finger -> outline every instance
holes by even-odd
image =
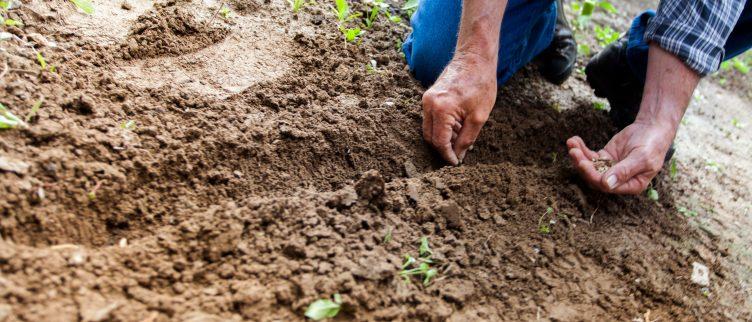
[[[575,136],[567,140],[567,145],[569,149],[576,148],[580,149],[585,157],[590,160],[594,159],[599,157],[598,153],[593,151],[588,148],[583,139],[578,136]]]
[[[630,194],[634,195],[642,193],[647,187],[650,181],[654,177],[646,174],[639,174],[634,177],[628,181],[620,185],[611,191],[612,193],[617,194]]]
[[[456,165],[459,163],[456,155],[452,148],[451,140],[453,131],[452,128],[455,122],[455,118],[447,114],[437,114],[432,117],[433,124],[432,127],[432,136],[431,141],[433,145],[444,159],[452,165]]]
[[[452,129],[453,129],[454,132],[458,133],[460,132],[462,128],[462,124],[458,121],[455,120],[455,122]]]
[[[468,149],[473,145],[481,130],[486,118],[481,115],[473,114],[466,118],[454,146],[454,153],[458,156],[459,162],[462,162]]]
[[[577,171],[586,182],[592,186],[599,187],[602,175],[596,170],[591,159],[587,158],[582,151],[578,148],[574,148],[569,150],[569,154]]]
[[[627,183],[629,185],[618,190],[622,193],[635,194],[643,192],[644,188],[639,186],[642,182],[631,180],[636,176],[650,171],[650,164],[647,159],[638,154],[633,152],[620,161],[604,173],[600,186],[605,189],[604,191],[616,193],[616,189]]]
[[[426,142],[430,144],[433,142],[431,142],[432,136],[432,117],[431,108],[430,108],[424,104],[423,111],[423,122],[422,126],[423,130],[423,137]]]

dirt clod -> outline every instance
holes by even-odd
[[[368,201],[373,201],[378,199],[384,193],[384,189],[385,185],[384,180],[381,175],[377,170],[370,170],[363,173],[359,181],[355,185],[355,189],[359,198]]]
[[[462,215],[462,210],[460,206],[455,202],[450,200],[450,201],[443,202],[438,206],[438,211],[446,220],[447,228],[461,230],[464,226]]]

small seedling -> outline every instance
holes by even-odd
[[[316,321],[328,318],[332,318],[336,316],[339,312],[341,308],[342,300],[340,294],[334,294],[333,301],[329,299],[320,299],[315,301],[309,305],[305,312],[305,316]]]
[[[135,129],[136,123],[135,125],[135,121],[131,120],[127,120],[129,121],[124,121],[120,126],[122,129],[127,130],[131,130]]]
[[[677,163],[675,159],[672,159],[670,163],[669,171],[669,175],[672,180],[674,180],[677,178],[678,172],[678,168]]]
[[[418,0],[407,0],[401,9],[405,11],[410,18],[412,15],[417,9],[419,2]]]
[[[293,13],[298,13],[298,11],[304,7],[305,3],[305,1],[303,0],[289,0],[289,2],[292,8]]]
[[[737,118],[732,118],[732,120],[731,122],[733,126],[739,129],[742,129],[746,127],[746,124],[741,123]]]
[[[366,64],[366,69],[367,73],[372,74],[376,72],[377,72],[376,67],[377,67],[377,63],[374,59],[370,60],[368,64]]]
[[[715,161],[710,160],[706,162],[706,166],[705,167],[706,169],[713,172],[717,172],[721,170],[721,165]]]
[[[412,265],[416,262],[416,259],[408,254],[405,254],[404,257],[405,257],[405,261],[402,265],[402,270],[404,270],[408,267]]]
[[[583,56],[590,56],[591,52],[590,48],[587,44],[579,43],[577,49],[579,54]]]
[[[343,23],[349,21],[358,17],[362,14],[359,13],[351,14],[350,6],[346,0],[335,0],[335,6],[334,11],[340,23]]]
[[[741,73],[746,75],[750,72],[750,68],[748,63],[738,57],[735,57],[732,61],[732,62],[734,69],[735,69]]]
[[[402,18],[398,15],[393,15],[386,11],[385,14],[390,21],[394,23],[399,24],[402,20]]]
[[[0,103],[0,129],[8,129],[20,127],[23,128],[29,127],[26,123],[11,112],[4,105]]]
[[[29,112],[26,116],[25,120],[27,123],[31,121],[36,115],[41,107],[43,103],[43,98],[40,98],[40,99],[36,101]]]
[[[24,25],[19,21],[14,19],[4,19],[4,21],[2,17],[0,17],[0,21],[2,21],[2,24],[9,27],[14,26],[20,26]]]
[[[612,28],[607,26],[605,27],[595,26],[594,30],[595,32],[595,37],[601,47],[605,47],[615,41],[619,38],[620,34],[612,29]]]
[[[433,255],[433,252],[430,247],[429,244],[428,238],[424,236],[425,237],[421,237],[420,242],[419,253],[420,257],[424,258],[425,257],[429,257]]]
[[[94,201],[97,197],[97,192],[101,186],[101,182],[98,182],[94,187],[92,190],[87,193],[87,197],[90,201]]]
[[[658,191],[651,187],[649,187],[646,193],[649,200],[657,202],[659,200],[659,196]]]
[[[219,11],[219,15],[226,21],[231,19],[232,17],[232,11],[226,4],[222,4],[222,5]]]
[[[382,242],[383,244],[387,244],[387,243],[391,242],[392,238],[393,238],[392,233],[392,227],[389,227],[387,230],[387,231],[383,238]]]
[[[594,109],[601,111],[603,111],[607,110],[606,105],[606,103],[602,102],[594,102],[593,105]]]
[[[409,282],[409,277],[415,275],[422,275],[423,285],[428,286],[432,278],[436,276],[439,272],[435,269],[430,267],[429,263],[423,262],[416,268],[401,271],[399,274],[405,278],[406,282]]]
[[[680,213],[686,217],[696,217],[698,214],[698,212],[687,208],[685,207],[680,207],[677,209],[679,213]]]
[[[93,4],[88,0],[69,0],[85,13],[89,15],[93,14],[95,10]]]
[[[346,42],[354,42],[357,38],[358,37],[362,35],[362,34],[366,32],[357,27],[355,28],[348,28],[340,27],[340,31],[342,32],[345,37]]]
[[[544,213],[540,216],[538,223],[538,231],[542,234],[550,234],[551,232],[550,222],[544,222],[543,219],[552,214],[553,214],[554,210],[552,207],[548,207]]]

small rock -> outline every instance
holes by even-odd
[[[381,197],[384,193],[385,185],[383,178],[377,170],[369,170],[362,174],[361,178],[355,185],[355,189],[359,197],[364,200],[373,201]]]
[[[69,265],[73,266],[77,266],[80,265],[84,263],[86,259],[86,253],[82,250],[75,250],[77,251],[73,252],[68,260]]]
[[[131,10],[132,8],[132,6],[127,1],[123,1],[121,4],[121,9],[126,10]]]
[[[9,158],[4,156],[0,156],[0,170],[9,172],[13,172],[20,175],[23,175],[27,173],[30,166],[28,163],[22,161]]]
[[[462,210],[456,202],[452,201],[448,201],[443,203],[439,206],[438,211],[446,220],[448,228],[461,230],[463,227],[462,214]]]
[[[409,161],[405,161],[404,165],[405,173],[408,178],[411,178],[418,177],[420,174],[416,167],[412,162],[408,160]]]
[[[694,262],[692,264],[693,268],[692,270],[691,281],[696,284],[703,286],[709,286],[709,271],[708,267],[700,263]]]
[[[406,193],[408,197],[412,200],[417,203],[419,200],[420,195],[419,191],[419,187],[417,183],[410,181],[408,181],[406,189]]]

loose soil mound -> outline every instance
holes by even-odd
[[[214,11],[191,1],[161,3],[133,24],[125,43],[142,36],[125,52],[121,43],[98,44],[85,37],[55,38],[55,31],[67,28],[62,19],[43,25],[25,8],[26,29],[12,29],[16,35],[36,44],[48,61],[58,64],[59,73],[38,72],[28,47],[12,48],[7,55],[10,68],[35,71],[6,75],[1,102],[21,115],[42,95],[45,103],[28,129],[1,132],[4,157],[30,166],[26,170],[0,172],[0,286],[0,320],[41,321],[53,320],[128,321],[302,320],[307,304],[338,292],[343,298],[342,320],[560,320],[629,320],[646,315],[663,320],[749,319],[749,310],[740,309],[737,285],[729,285],[719,261],[724,252],[677,220],[669,206],[642,198],[601,195],[584,186],[566,159],[565,139],[576,134],[599,146],[614,133],[604,113],[586,105],[558,112],[534,70],[524,70],[500,93],[496,108],[472,152],[461,167],[444,167],[420,139],[422,90],[410,76],[395,46],[408,29],[382,19],[359,45],[344,42],[326,5],[308,7],[293,16],[286,2],[234,1],[241,8],[232,24],[216,18],[208,28],[202,24]],[[406,253],[416,255],[420,237],[427,235],[439,275],[426,287],[417,278],[407,282],[398,275]],[[138,82],[119,73],[144,63],[143,57],[177,63],[190,75],[209,75],[202,86],[181,82],[171,73],[153,73]],[[256,63],[238,66],[252,82],[238,83],[231,91],[223,87],[223,76],[211,72],[250,55]],[[710,264],[714,286],[709,296],[689,281],[693,261]],[[196,62],[195,57],[217,48],[235,48],[226,56]],[[58,41],[59,47],[44,47],[30,33]],[[254,71],[289,64],[259,78]],[[371,59],[377,61],[375,72],[364,68]]]

